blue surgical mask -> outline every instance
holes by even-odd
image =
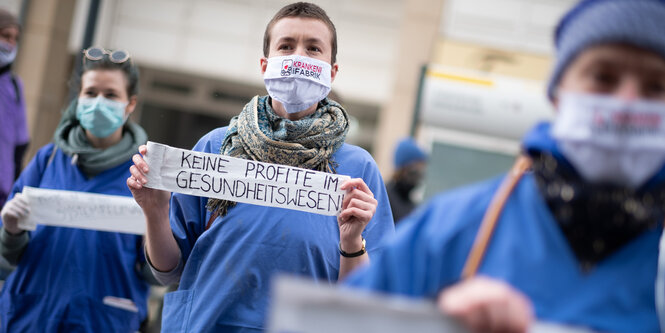
[[[15,59],[17,53],[17,49],[15,46],[4,41],[0,41],[0,67],[2,67],[13,62]]]
[[[101,138],[105,138],[109,136],[124,124],[126,119],[125,114],[125,110],[128,103],[110,100],[101,96],[94,98],[85,97],[79,98],[76,112],[76,116],[83,128],[87,130],[96,137]]]

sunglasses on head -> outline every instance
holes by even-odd
[[[126,62],[131,57],[127,51],[121,50],[110,51],[99,47],[92,47],[83,51],[84,55],[86,59],[95,61],[100,60],[105,56],[103,55],[108,55],[110,61],[114,63],[119,64]]]

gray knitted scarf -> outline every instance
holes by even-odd
[[[220,152],[223,155],[265,162],[280,164],[326,172],[335,173],[335,165],[332,156],[344,143],[348,129],[348,115],[341,105],[334,101],[327,98],[319,102],[317,109],[314,113],[304,118],[294,121],[282,118],[275,113],[270,105],[270,100],[268,96],[255,96],[243,109],[241,113],[232,119],[223,140]],[[209,198],[207,205],[208,210],[223,217],[235,203],[231,201]]]

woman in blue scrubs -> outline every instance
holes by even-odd
[[[131,177],[127,182],[147,218],[146,252],[158,279],[166,283],[179,282],[179,290],[165,295],[162,329],[168,332],[259,332],[264,331],[272,277],[278,273],[309,277],[323,283],[335,282],[361,263],[378,254],[380,240],[394,230],[387,194],[380,174],[372,157],[364,149],[344,143],[348,129],[348,116],[342,105],[326,97],[339,68],[336,59],[337,42],[335,28],[325,12],[314,4],[300,2],[282,7],[267,25],[264,37],[264,56],[259,61],[269,95],[254,97],[228,127],[215,129],[199,140],[193,150],[347,175],[353,178],[340,186],[347,191],[340,216],[334,217],[278,208],[230,202],[174,193],[169,203],[170,193],[143,187],[149,168],[141,156],[136,155]],[[140,153],[149,156],[150,152],[142,148]]]
[[[145,265],[141,236],[118,233],[38,225],[36,230],[31,232],[18,229],[17,221],[29,214],[25,199],[20,192],[24,186],[125,196],[132,195],[126,185],[131,158],[141,144],[146,143],[147,137],[142,127],[127,120],[136,107],[138,87],[138,71],[126,52],[92,48],[84,51],[82,74],[76,78],[79,84],[78,98],[72,101],[64,113],[54,135],[54,142],[42,147],[14,184],[10,199],[2,210],[2,227],[0,231],[0,254],[17,267],[7,280],[0,296],[0,321],[3,332],[136,332],[147,315],[147,303],[149,269],[142,269]]]
[[[590,0],[581,2],[562,19],[556,33],[556,54],[554,70],[549,82],[548,94],[558,113],[552,123],[539,124],[524,138],[522,155],[509,175],[439,195],[406,219],[402,228],[380,256],[346,280],[349,285],[385,292],[436,299],[443,312],[459,319],[475,332],[525,332],[534,318],[609,332],[657,332],[659,328],[654,288],[657,274],[658,246],[665,216],[665,40],[665,2],[657,0]]]

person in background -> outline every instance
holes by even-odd
[[[3,119],[0,123],[0,208],[4,205],[11,188],[12,183],[18,176],[21,170],[23,156],[27,148],[29,139],[26,120],[25,107],[21,80],[11,72],[11,67],[16,56],[18,39],[20,34],[19,22],[14,15],[4,9],[0,9],[0,119]],[[13,268],[7,261],[0,257],[0,288],[3,281],[11,272]]]
[[[7,280],[0,294],[0,323],[2,332],[136,332],[147,315],[148,280],[152,277],[143,257],[142,236],[120,233],[39,225],[34,232],[19,229],[18,221],[30,214],[26,199],[21,192],[24,186],[125,196],[131,195],[126,183],[132,156],[147,139],[147,135],[139,125],[127,120],[136,107],[138,90],[138,70],[125,51],[111,51],[99,48],[91,48],[84,51],[82,71],[76,77],[78,96],[66,108],[54,135],[54,142],[41,148],[14,184],[8,201],[0,213],[2,225],[0,229],[0,255],[17,267]]]
[[[158,279],[166,284],[180,282],[178,291],[165,294],[162,330],[169,332],[259,332],[264,330],[270,292],[270,279],[277,273],[305,276],[328,284],[345,276],[354,268],[379,253],[381,240],[395,231],[383,180],[372,157],[364,149],[344,143],[348,128],[348,115],[341,105],[326,97],[339,68],[336,61],[337,41],[335,27],[323,9],[311,3],[300,2],[287,5],[278,11],[268,24],[264,36],[264,55],[259,62],[269,96],[254,97],[228,127],[215,129],[199,140],[193,150],[347,175],[352,178],[339,186],[346,191],[339,216],[327,216],[293,210],[225,201],[161,191],[145,187],[150,170],[141,155],[136,154],[127,183],[146,216],[147,226],[146,254]],[[149,157],[151,152],[142,147],[139,153]]]
[[[7,199],[13,183],[20,173],[24,154],[27,148],[29,139],[26,117],[22,83],[18,77],[11,72],[11,67],[16,57],[18,40],[20,35],[20,27],[17,19],[12,13],[0,8],[0,131],[0,207],[2,207]]]
[[[394,167],[395,169],[392,180],[386,184],[386,187],[395,224],[411,213],[416,206],[412,198],[412,190],[421,184],[426,169],[427,155],[412,138],[404,138],[398,142],[394,155]]]
[[[522,141],[523,154],[505,178],[492,180],[440,195],[404,221],[404,225],[378,259],[349,278],[348,285],[391,293],[436,299],[442,312],[456,318],[476,332],[526,332],[534,319],[584,327],[603,332],[660,332],[656,304],[663,304],[664,293],[655,294],[659,249],[665,214],[665,37],[665,0],[587,0],[579,3],[561,19],[556,32],[556,50],[554,70],[549,80],[548,94],[556,110],[554,122],[538,124]]]

